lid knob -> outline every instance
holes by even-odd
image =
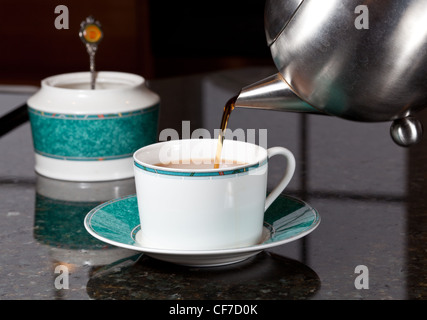
[[[417,143],[421,140],[423,132],[423,127],[419,120],[413,117],[409,116],[407,117],[395,120],[392,125],[390,131],[392,137],[395,143],[399,145],[399,146],[408,147]]]

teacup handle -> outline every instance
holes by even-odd
[[[265,212],[274,201],[279,196],[289,183],[293,176],[295,171],[296,163],[294,156],[291,151],[285,148],[281,147],[274,147],[267,150],[267,156],[269,160],[272,156],[280,155],[284,156],[287,160],[287,166],[284,175],[278,185],[271,192],[266,199],[265,204]]]

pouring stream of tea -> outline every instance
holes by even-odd
[[[217,169],[220,167],[221,158],[223,143],[225,137],[225,133],[227,128],[229,118],[231,113],[234,109],[235,107],[235,103],[237,99],[237,95],[228,101],[225,106],[224,109],[221,122],[221,126],[219,135],[218,140],[216,153],[214,165],[214,168]]]

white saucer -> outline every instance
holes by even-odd
[[[219,266],[239,262],[257,254],[263,250],[285,244],[300,238],[312,232],[320,223],[320,217],[316,210],[304,202],[295,198],[284,196],[278,197],[265,214],[263,241],[256,245],[238,248],[214,250],[172,250],[144,247],[138,242],[140,226],[136,195],[132,195],[106,202],[92,209],[86,216],[84,222],[85,227],[90,234],[96,238],[109,244],[124,248],[143,252],[148,256],[161,260],[188,266]]]

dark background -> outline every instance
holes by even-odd
[[[117,71],[136,73],[149,79],[260,65],[272,65],[270,52],[266,44],[264,29],[264,0],[173,1],[169,0],[96,0],[92,1],[74,0],[55,1],[51,0],[36,1],[28,0],[2,0],[0,6],[0,84],[39,84],[41,79],[56,74],[89,70],[89,60],[86,50],[78,35],[80,24],[87,16],[92,15],[101,22],[105,34],[96,57],[96,70]],[[57,5],[66,5],[69,10],[69,29],[57,30],[54,25],[55,18],[59,15],[54,12]]]

